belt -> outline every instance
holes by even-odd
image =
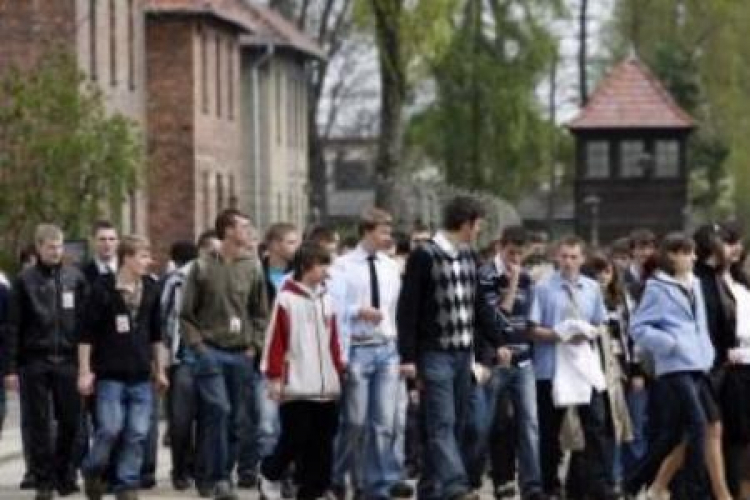
[[[351,341],[351,345],[355,347],[360,347],[381,346],[395,341],[395,338],[381,336],[367,335],[353,335],[350,337]]]
[[[203,343],[208,346],[214,349],[227,352],[234,353],[239,353],[247,351],[248,346],[234,346],[228,347],[219,345],[211,341],[205,340],[204,339]]]

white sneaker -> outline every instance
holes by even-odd
[[[646,499],[649,500],[670,500],[671,496],[669,492],[664,492],[660,493],[656,492],[649,488],[646,493]]]
[[[262,473],[258,475],[259,481],[259,488],[260,496],[261,500],[282,500],[281,481],[272,481],[267,479]]]

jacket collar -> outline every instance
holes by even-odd
[[[696,288],[699,286],[695,277],[691,275],[689,288],[682,283],[663,271],[657,271],[653,278],[666,285],[667,292],[672,300],[680,305],[693,316],[696,316],[696,313],[693,302],[698,300]],[[693,294],[691,299],[689,294]]]
[[[450,240],[447,236],[444,231],[438,231],[434,237],[433,240],[437,247],[448,256],[452,258],[458,258],[459,254],[459,249]]]
[[[325,287],[321,286],[314,290],[309,288],[300,282],[290,278],[283,283],[282,290],[313,300],[322,298],[325,292]]]

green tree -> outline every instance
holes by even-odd
[[[458,186],[487,191],[515,200],[539,182],[549,168],[549,141],[560,133],[545,117],[536,94],[537,85],[546,78],[555,59],[557,42],[548,30],[548,18],[561,15],[560,6],[555,2],[536,0],[467,0],[463,6],[459,24],[448,48],[432,67],[436,88],[435,102],[411,121],[408,138],[410,146],[418,148],[443,167],[447,181]]]
[[[82,236],[91,221],[105,208],[118,215],[127,193],[136,186],[139,165],[143,157],[141,137],[135,125],[119,114],[109,115],[105,112],[101,95],[85,79],[72,56],[62,53],[52,53],[43,57],[29,72],[11,68],[0,80],[0,231],[9,250],[16,251],[38,222],[54,222],[60,224],[70,235]]]

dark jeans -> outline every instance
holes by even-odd
[[[469,481],[461,453],[461,441],[464,436],[471,385],[471,367],[473,354],[468,351],[428,351],[421,354],[418,361],[418,373],[423,384],[421,397],[422,411],[422,423],[424,431],[422,474],[418,486],[418,496],[420,500],[449,498],[463,494],[470,490]]]
[[[243,384],[244,396],[244,403],[239,422],[240,427],[239,434],[240,438],[237,461],[237,472],[239,477],[250,477],[254,476],[261,458],[258,442],[258,429],[259,413],[257,392],[261,375],[255,367],[253,360],[247,359],[246,364],[245,380]]]
[[[264,477],[272,481],[280,481],[290,465],[294,463],[295,482],[298,487],[297,499],[320,499],[329,488],[332,471],[333,443],[339,421],[338,404],[332,401],[290,401],[280,405],[281,435],[273,453],[262,461],[261,470]]]
[[[659,404],[651,404],[654,421],[654,438],[645,457],[631,470],[626,473],[625,490],[634,493],[651,482],[656,475],[663,461],[674,448],[684,440],[688,447],[680,478],[680,486],[686,498],[705,498],[704,483],[705,471],[704,462],[705,437],[708,420],[700,400],[698,385],[698,381],[702,375],[687,372],[664,375],[658,378],[652,388],[652,401]]]
[[[151,416],[154,411],[153,388],[149,381],[132,383],[110,380],[98,380],[96,384],[96,427],[94,440],[89,453],[84,462],[83,471],[85,477],[103,477],[107,472],[108,465],[112,462],[115,468],[114,491],[137,489],[140,487],[145,445],[151,421]]]
[[[492,428],[492,432],[489,440],[491,444],[490,449],[491,471],[492,480],[495,488],[516,480],[517,443],[519,438],[519,429],[511,399],[509,393],[500,397]],[[537,420],[537,454],[538,452],[538,418]]]
[[[199,448],[205,451],[207,481],[213,482],[229,480],[237,458],[240,439],[241,420],[247,392],[244,386],[247,379],[247,355],[243,352],[233,352],[207,347],[205,351],[197,356],[193,367],[201,408],[201,441]]]
[[[156,480],[156,475],[158,456],[159,429],[160,403],[160,398],[155,387],[152,386],[153,394],[152,393],[153,407],[150,421],[148,434],[144,446],[144,456],[141,475],[143,480]]]
[[[171,455],[172,459],[172,477],[176,479],[184,479],[192,477],[198,478],[196,464],[197,453],[196,441],[198,409],[197,402],[197,390],[191,366],[183,363],[171,366],[169,371],[170,381],[170,386],[168,398],[168,411]]]
[[[28,437],[30,465],[30,472],[35,475],[38,488],[52,488],[57,484],[68,479],[73,468],[73,446],[79,427],[81,399],[77,391],[77,366],[72,362],[56,364],[43,359],[28,361],[21,369],[22,389],[25,393],[22,397],[25,401],[25,419],[28,423]],[[57,420],[57,427],[54,449],[52,445],[52,427],[53,419]]]
[[[591,404],[577,406],[585,440],[585,449],[579,456],[569,473],[570,480],[566,486],[573,489],[577,494],[588,495],[593,498],[602,498],[609,488],[608,483],[611,466],[609,456],[606,449],[606,419],[604,394],[592,392]],[[552,396],[552,382],[548,380],[537,380],[538,411],[540,435],[540,449],[542,480],[545,492],[549,494],[560,491],[560,483],[558,472],[562,456],[559,436],[566,409],[555,407]]]

